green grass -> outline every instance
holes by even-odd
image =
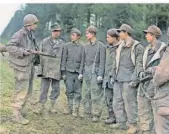
[[[37,115],[32,112],[33,110],[37,108],[37,107],[38,106],[31,103],[33,100],[34,104],[38,100],[40,91],[39,92],[40,86],[40,81],[39,79],[35,79],[34,84],[33,96],[24,109],[24,112],[28,114],[27,115],[26,117],[30,120],[30,124],[25,126],[19,124],[15,124],[11,122],[12,110],[10,101],[12,94],[14,90],[14,77],[12,69],[9,66],[7,61],[4,57],[0,56],[1,60],[0,61],[0,94],[0,102],[1,100],[0,107],[1,120],[0,129],[0,133],[3,134],[123,134],[126,132],[122,131],[116,131],[112,130],[109,126],[105,125],[104,124],[104,119],[105,119],[107,115],[107,110],[105,106],[102,118],[102,119],[99,123],[92,124],[91,121],[85,119],[79,118],[73,118],[72,116],[64,115],[63,113],[66,109],[67,102],[65,94],[65,87],[62,81],[61,84],[61,94],[58,99],[57,101],[56,108],[58,110],[58,114],[52,115],[47,112],[49,101],[48,102],[45,107],[47,107],[46,108],[45,112],[41,115]],[[83,109],[81,108],[80,112],[83,113]]]

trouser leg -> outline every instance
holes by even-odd
[[[125,104],[124,102],[125,106],[125,110],[127,115],[127,123],[130,125],[136,125],[137,123],[138,118],[137,113],[138,112],[137,107],[137,89],[135,88],[131,88],[130,89],[129,84],[130,83],[127,82],[123,83],[123,97]]]
[[[148,132],[146,131],[152,132],[153,130],[153,123],[154,125],[153,116],[153,112],[151,100],[147,98],[144,96],[138,96],[138,112],[140,124],[140,129],[144,132]]]
[[[52,101],[54,104],[56,100],[60,94],[60,81],[55,79],[51,79],[51,83],[52,89],[50,96],[51,101]]]
[[[67,71],[66,74],[67,79],[66,80],[66,94],[68,102],[68,113],[70,113],[71,114],[73,109],[73,105],[74,91],[74,78],[73,73]]]
[[[81,100],[82,96],[81,98],[82,90],[82,81],[79,81],[78,78],[78,73],[76,73],[75,76],[74,91],[74,107],[80,108],[79,107]]]
[[[102,108],[103,108],[105,97],[104,99],[104,94],[102,86],[102,83],[99,83],[98,85],[97,80],[97,76],[96,74],[92,74],[91,87],[91,92],[92,108],[92,115],[98,117],[100,117],[102,112]]]
[[[115,116],[113,106],[113,89],[107,88],[106,87],[106,91],[104,92],[106,92],[105,95],[105,99],[108,110],[109,118],[113,120],[115,120]]]
[[[126,123],[127,119],[127,115],[126,115],[124,103],[122,92],[123,92],[123,88],[122,83],[118,82],[115,82],[114,85],[114,89],[113,104],[115,113],[116,119],[118,123]]]
[[[51,80],[48,78],[42,78],[41,81],[41,88],[40,92],[41,90],[39,102],[42,103],[46,103],[47,99],[48,91],[50,86]]]

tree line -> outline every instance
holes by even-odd
[[[1,36],[2,41],[4,42],[10,39],[13,33],[20,29],[23,25],[23,18],[26,14],[31,13],[35,14],[39,19],[39,25],[36,34],[38,41],[45,37],[49,35],[50,33],[49,29],[51,24],[55,22],[59,23],[63,29],[62,37],[65,41],[69,41],[69,35],[71,28],[76,27],[81,30],[83,34],[82,39],[84,39],[84,34],[85,30],[89,25],[93,25],[97,27],[98,31],[97,35],[100,41],[105,42],[106,31],[110,28],[119,28],[122,23],[126,23],[132,26],[135,31],[134,32],[133,36],[140,41],[144,41],[144,34],[141,32],[149,26],[149,25],[154,24],[160,27],[165,34],[169,25],[169,4],[58,4],[54,3],[52,4],[26,4],[21,7],[21,9],[16,11],[13,17],[3,32]]]

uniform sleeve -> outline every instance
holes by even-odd
[[[105,48],[103,44],[100,44],[100,55],[99,59],[100,57],[99,71],[99,76],[102,76],[103,77],[105,69],[106,57],[106,46]]]
[[[79,70],[80,74],[83,74],[84,68],[84,57],[85,53],[83,45],[81,48],[82,50],[82,56],[81,60],[80,69]]]
[[[164,53],[159,65],[156,67],[155,75],[153,77],[153,81],[156,86],[159,87],[164,84],[164,83],[169,82],[169,46],[166,50],[166,52]]]
[[[15,33],[12,37],[8,43],[6,48],[9,53],[14,56],[18,58],[22,58],[24,55],[24,53],[25,49],[21,47],[22,40],[24,37],[25,36],[20,33]]]
[[[66,71],[66,67],[67,55],[68,54],[67,51],[67,44],[64,44],[62,52],[62,56],[61,65],[61,69],[62,71]]]
[[[131,80],[134,81],[138,79],[138,74],[143,71],[143,59],[144,47],[140,44],[136,46],[135,51],[135,69],[133,74]]]

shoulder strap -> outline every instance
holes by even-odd
[[[120,61],[120,57],[121,51],[124,45],[124,42],[122,41],[116,50],[116,74],[117,74],[119,66]]]
[[[166,48],[167,45],[163,42],[161,42],[161,46],[160,47],[151,59],[148,64],[148,65],[154,61],[160,58],[161,58],[160,53],[164,48]]]
[[[98,43],[98,45],[97,49],[93,63],[92,68],[92,72],[93,74],[95,70],[95,66],[96,60],[100,46],[100,43]]]
[[[146,65],[148,54],[148,52],[151,47],[150,43],[145,49],[144,51],[143,58],[143,69],[146,70]]]
[[[131,59],[134,65],[136,64],[136,61],[134,60],[136,60],[134,51],[136,46],[141,43],[135,40],[133,46],[132,44],[131,53]]]

